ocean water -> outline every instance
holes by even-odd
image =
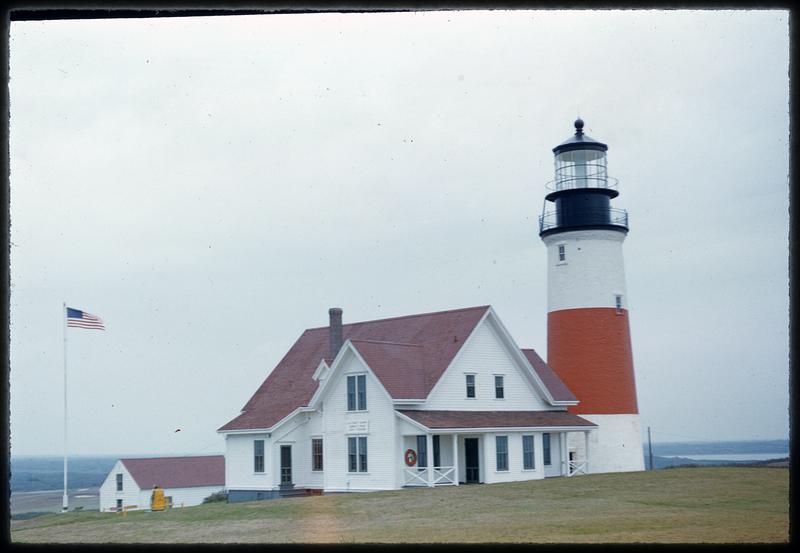
[[[774,459],[780,459],[790,457],[788,452],[776,453],[750,453],[736,454],[732,453],[726,454],[717,454],[661,455],[661,457],[672,458],[683,458],[695,460],[716,461],[762,461]]]

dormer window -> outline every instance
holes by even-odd
[[[360,375],[349,375],[347,378],[347,406],[348,411],[362,411],[367,409],[366,402],[366,375],[362,374]]]

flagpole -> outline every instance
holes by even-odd
[[[67,311],[65,302],[62,302],[63,316],[64,320],[63,335],[64,361],[64,457],[63,461],[64,479],[64,485],[62,507],[62,513],[68,510],[67,466],[67,405]]]

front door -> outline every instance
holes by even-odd
[[[479,483],[479,463],[478,442],[478,438],[464,438],[465,452],[466,480],[466,484],[475,483]]]
[[[292,483],[292,474],[291,449],[291,445],[281,445],[281,485],[290,484]]]

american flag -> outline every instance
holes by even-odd
[[[100,317],[75,309],[67,307],[67,326],[72,327],[105,330],[104,323]]]

